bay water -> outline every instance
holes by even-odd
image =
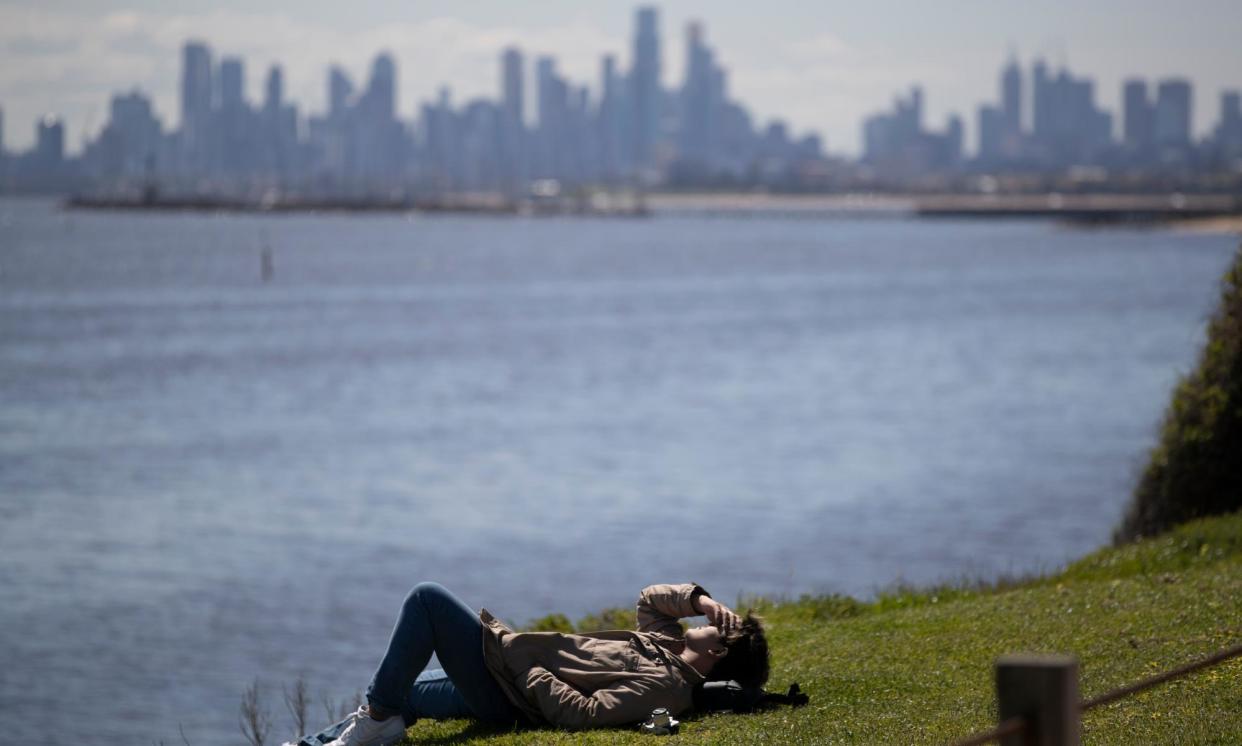
[[[313,693],[344,700],[367,684],[406,590],[429,579],[517,624],[557,611],[574,618],[611,606],[629,606],[646,583],[696,581],[729,604],[746,595],[870,594],[891,586],[1048,571],[1107,542],[1143,464],[1176,377],[1192,367],[1236,239],[1168,231],[1074,230],[1043,222],[928,222],[898,217],[659,215],[647,220],[374,215],[212,215],[67,212],[47,200],[0,200],[0,714],[12,742],[115,743],[241,743],[236,714],[242,689],[257,678],[282,736],[291,735],[279,691],[302,674]],[[47,742],[45,713],[59,713]]]

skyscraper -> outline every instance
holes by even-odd
[[[978,108],[978,124],[977,128],[978,144],[978,159],[987,164],[992,164],[1001,158],[1005,132],[1007,121],[1002,110],[992,105],[985,105]]]
[[[200,167],[208,156],[208,138],[210,134],[213,103],[212,65],[210,49],[201,42],[190,41],[184,45],[181,87],[181,131],[183,152],[189,168],[194,169]]]
[[[713,159],[719,103],[715,98],[717,91],[717,76],[713,53],[704,43],[702,26],[697,21],[687,24],[686,37],[687,60],[686,74],[681,93],[681,133],[679,151],[680,158],[705,166]]]
[[[244,104],[244,63],[240,58],[232,57],[225,57],[220,61],[220,108],[225,111],[233,111],[241,109]]]
[[[945,156],[951,165],[956,165],[962,158],[964,127],[962,120],[957,114],[949,116],[946,127],[945,138],[947,151]]]
[[[655,153],[659,127],[661,65],[658,30],[658,12],[655,7],[639,7],[636,17],[636,30],[633,46],[633,69],[631,73],[631,109],[633,117],[633,160],[636,167],[643,169],[655,165]]]
[[[1242,93],[1236,90],[1222,91],[1220,102],[1220,120],[1215,133],[1216,144],[1227,155],[1233,157],[1242,155]]]
[[[283,71],[279,65],[273,64],[269,69],[266,81],[265,88],[264,110],[270,115],[279,111],[283,103]]]
[[[502,55],[502,108],[507,119],[512,122],[520,125],[524,120],[523,56],[518,48],[507,48]]]
[[[519,49],[510,47],[504,50],[501,59],[501,102],[498,126],[499,130],[501,165],[500,177],[506,188],[513,192],[519,190],[524,179],[525,167],[524,91],[523,56]]]
[[[1190,82],[1180,79],[1168,79],[1158,83],[1155,110],[1154,137],[1157,144],[1171,146],[1182,146],[1189,145],[1191,136],[1191,111],[1192,91]]]
[[[383,183],[393,184],[403,168],[401,152],[405,139],[401,124],[396,119],[396,66],[393,57],[387,53],[380,53],[373,61],[367,88],[354,108],[355,116],[350,125],[358,174],[369,187]]]
[[[268,71],[265,84],[265,94],[260,118],[264,145],[256,155],[256,161],[264,165],[269,174],[282,178],[297,164],[296,147],[298,121],[296,107],[285,103],[283,69],[279,64],[272,64]]]
[[[1229,90],[1221,92],[1220,105],[1220,125],[1228,129],[1232,129],[1242,124],[1242,94],[1236,90]]]
[[[57,167],[64,159],[64,127],[63,122],[59,117],[49,114],[41,118],[36,124],[36,141],[35,154],[42,167]]]
[[[1051,90],[1051,85],[1046,65],[1042,60],[1038,60],[1033,64],[1032,75],[1032,100],[1033,104],[1032,119],[1032,130],[1034,138],[1044,144],[1053,137],[1053,112]]]
[[[153,175],[157,163],[162,133],[161,124],[154,114],[150,100],[137,89],[129,93],[114,95],[110,103],[109,121],[95,142],[88,145],[82,157],[96,175],[104,178],[146,180]]]
[[[367,90],[365,94],[367,115],[372,118],[386,122],[391,120],[395,117],[396,105],[396,67],[392,56],[387,53],[380,53],[373,62]]]
[[[254,135],[255,131],[251,121],[251,112],[244,98],[245,83],[244,78],[244,63],[240,58],[226,57],[221,59],[219,67],[219,88],[218,107],[211,135],[211,141],[214,164],[227,174],[239,175],[251,167],[255,149]]]
[[[500,63],[500,103],[496,125],[499,145],[500,166],[498,175],[504,188],[511,193],[521,192],[525,178],[525,157],[524,96],[524,60],[520,49],[509,47],[502,52]],[[474,117],[479,120],[481,114]]]
[[[1013,137],[1020,135],[1022,131],[1022,74],[1016,58],[1011,58],[1010,62],[1003,71],[1001,79],[1001,100],[1003,119],[1006,135]]]
[[[1135,150],[1140,151],[1150,148],[1154,138],[1154,109],[1148,95],[1148,87],[1145,81],[1137,79],[1125,81],[1123,88],[1123,138],[1126,145]]]
[[[344,117],[349,107],[353,92],[353,86],[347,74],[341,67],[335,65],[330,68],[328,83],[329,118],[333,120],[339,120]]]
[[[563,147],[567,144],[563,141],[568,107],[568,85],[557,75],[555,59],[545,55],[536,60],[536,91],[538,107],[537,144],[534,166],[534,175],[541,178],[560,178],[563,174],[563,165],[566,153]]]
[[[601,167],[605,178],[613,179],[621,175],[622,169],[623,108],[621,84],[616,69],[615,59],[613,55],[604,55],[601,60],[600,78],[600,103],[598,111],[599,140]]]

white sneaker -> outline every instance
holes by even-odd
[[[336,740],[332,741],[325,746],[391,746],[403,740],[406,730],[403,718],[399,714],[382,721],[372,719],[364,707],[360,707],[352,716],[353,720]]]

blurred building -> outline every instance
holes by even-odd
[[[692,21],[686,28],[686,71],[681,93],[681,129],[678,155],[685,161],[706,165],[713,159],[716,143],[720,104],[718,86],[719,78],[712,51],[704,42],[702,24]]]
[[[1027,139],[1023,122],[1023,81],[1022,70],[1015,56],[1011,58],[999,75],[999,101],[997,105],[985,104],[978,108],[976,164],[984,168],[1011,167],[1021,164],[1027,156]]]
[[[266,178],[268,186],[278,187],[300,178],[302,169],[302,155],[299,143],[299,120],[297,106],[284,100],[284,77],[282,67],[274,64],[269,69],[266,80],[264,102],[260,113],[259,132],[260,145],[256,165]]]
[[[951,169],[957,166],[961,156],[963,127],[960,118],[950,117],[943,132],[926,131],[923,126],[923,95],[921,87],[913,86],[905,98],[899,96],[895,99],[893,112],[873,115],[865,120],[863,133],[864,145],[863,161],[884,178],[898,180],[918,178],[934,171]],[[1004,129],[1004,116],[1001,110],[991,109],[997,128]]]
[[[16,158],[14,162],[8,164],[8,177],[21,189],[35,192],[58,191],[72,184],[76,175],[72,163],[65,158],[64,123],[58,116],[49,114],[42,117],[35,125],[35,144],[30,151]]]
[[[527,171],[526,158],[527,133],[525,123],[524,57],[517,48],[508,48],[501,55],[501,97],[499,129],[499,157],[500,161],[499,180],[507,193],[520,192]]]
[[[63,120],[53,115],[46,115],[36,124],[36,144],[34,154],[35,158],[39,163],[52,167],[59,166],[64,160],[64,127]]]
[[[210,165],[210,142],[213,102],[213,80],[211,54],[207,46],[201,42],[193,41],[186,43],[183,48],[180,109],[181,115],[180,129],[181,141],[181,166],[188,175],[198,173]]]
[[[234,181],[250,169],[257,154],[254,138],[255,130],[254,115],[244,96],[245,86],[245,70],[243,60],[235,57],[226,57],[221,59],[218,70],[219,91],[218,104],[215,110],[214,123],[208,142],[211,153],[212,173],[219,179]]]
[[[1144,80],[1134,79],[1125,82],[1123,88],[1123,142],[1132,153],[1139,154],[1148,152],[1155,141],[1155,108],[1150,98],[1147,84]]]
[[[1005,138],[1016,141],[1021,138],[1023,129],[1022,114],[1022,74],[1016,58],[1012,58],[1002,73],[1001,80],[1001,103]]]
[[[83,167],[93,182],[110,183],[136,190],[152,187],[159,171],[170,159],[161,123],[154,113],[150,99],[135,89],[131,93],[113,95],[110,105],[108,122],[95,140],[87,145],[83,155]]]
[[[1192,88],[1190,82],[1180,79],[1168,79],[1160,82],[1157,87],[1154,122],[1154,139],[1156,144],[1162,146],[1184,147],[1190,145],[1192,128]]]
[[[345,117],[354,93],[353,86],[346,72],[338,66],[333,65],[329,71],[328,84],[329,118],[339,120]]]
[[[917,85],[862,123],[863,154],[857,163],[826,156],[824,142],[814,133],[795,133],[784,119],[759,120],[740,102],[730,98],[728,72],[703,23],[690,22],[684,30],[684,79],[665,88],[658,11],[647,5],[634,12],[628,70],[612,55],[603,56],[592,86],[567,78],[550,55],[531,60],[518,48],[500,49],[496,94],[456,105],[449,89],[401,114],[396,58],[385,52],[373,58],[361,87],[337,64],[327,69],[325,110],[305,117],[287,97],[284,69],[273,64],[264,76],[261,102],[247,100],[245,59],[226,54],[217,60],[206,43],[190,39],[181,49],[179,121],[174,129],[162,125],[145,93],[134,91],[113,96],[106,124],[85,141],[80,159],[65,156],[64,127],[55,117],[38,123],[36,143],[27,153],[4,158],[2,117],[0,143],[8,188],[44,189],[77,187],[128,192],[149,187],[181,193],[265,199],[270,195],[397,199],[466,190],[522,196],[536,188],[543,193],[603,185],[700,189],[959,188],[970,170],[1005,173],[1021,184],[1043,183],[1073,172],[1095,174],[1131,169],[1124,176],[1163,185],[1194,169],[1233,169],[1242,152],[1242,125],[1238,90],[1222,93],[1220,121],[1202,143],[1193,141],[1191,84],[1178,79],[1160,81],[1153,92],[1147,81],[1132,78],[1123,84],[1120,141],[1114,139],[1112,115],[1096,103],[1094,81],[1035,59],[1028,76],[1013,54],[1000,69],[996,97],[977,109],[977,150],[973,161],[963,159],[963,122],[954,114],[937,130],[925,124],[923,90]]]
[[[1222,92],[1220,102],[1220,118],[1213,137],[1217,149],[1221,157],[1229,160],[1242,159],[1242,95],[1237,89]]]
[[[1060,168],[1097,163],[1112,143],[1112,116],[1098,107],[1095,102],[1094,82],[1088,78],[1075,76],[1064,68],[1054,76],[1050,75],[1044,61],[1037,61],[1033,68],[1033,129],[1031,139],[1033,155],[1045,168]]]
[[[615,56],[606,55],[601,59],[600,76],[600,95],[597,126],[601,177],[606,181],[613,182],[620,181],[625,173],[624,144],[627,132],[625,113],[624,85],[616,67]]]
[[[661,63],[658,30],[658,10],[653,7],[643,7],[638,9],[636,16],[636,29],[633,42],[633,68],[630,75],[632,124],[631,162],[638,171],[649,173],[656,165],[656,150],[659,131],[661,88]]]

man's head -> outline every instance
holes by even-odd
[[[716,661],[705,678],[712,681],[733,680],[746,687],[759,687],[766,682],[769,672],[769,654],[762,619],[748,612],[739,628],[722,634],[717,627],[708,626],[691,629],[686,634],[686,645],[701,655],[712,658]]]

